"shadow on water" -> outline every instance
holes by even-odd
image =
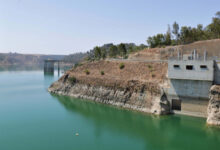
[[[202,150],[213,149],[211,150],[217,149],[220,145],[220,128],[208,128],[205,123],[205,119],[201,118],[196,118],[192,117],[175,115],[169,116],[164,116],[160,117],[127,110],[121,109],[85,100],[81,100],[64,96],[51,95],[55,97],[68,111],[79,114],[87,119],[91,120],[97,129],[97,135],[104,130],[109,130],[127,135],[129,137],[134,137],[144,141],[146,144],[146,149],[150,148],[155,149],[179,149],[183,150],[192,149],[198,149]]]

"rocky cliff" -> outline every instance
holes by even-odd
[[[150,78],[152,80],[146,79],[144,80],[140,78],[138,71],[143,70],[149,69],[155,71],[158,65],[162,67],[166,67],[166,64],[151,64],[151,67],[147,66],[148,65],[126,63],[124,69],[120,69],[117,62],[109,62],[104,61],[100,62],[96,62],[84,65],[69,71],[56,82],[51,85],[48,90],[52,93],[71,96],[95,101],[103,103],[136,110],[146,112],[162,115],[163,114],[168,114],[170,111],[169,103],[166,97],[166,95],[161,85],[161,82],[153,82],[154,79]],[[86,68],[92,70],[89,74],[81,71]],[[100,69],[106,71],[104,75],[98,75]],[[132,69],[132,73],[129,68],[135,65],[139,66]],[[160,69],[160,78],[163,73],[162,69]],[[125,75],[128,70],[130,74]],[[97,70],[95,69],[100,68]]]
[[[220,125],[220,85],[215,85],[211,87],[210,92],[210,99],[207,112],[208,112],[207,123],[213,125]]]

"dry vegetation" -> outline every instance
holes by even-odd
[[[123,62],[125,68],[121,69],[120,68],[121,61],[97,61],[96,62],[86,63],[71,70],[66,73],[69,74],[69,78],[74,76],[77,80],[77,82],[84,83],[92,85],[97,85],[122,88],[135,86],[135,88],[137,88],[139,84],[140,87],[144,85],[152,85],[148,87],[154,87],[154,85],[156,89],[159,83],[163,83],[166,78],[167,68],[167,64],[165,63],[158,63],[130,62]],[[90,70],[90,75],[86,74],[84,70]],[[100,71],[104,72],[104,75],[100,73]]]
[[[214,39],[216,40],[212,40],[200,41],[185,45],[172,46],[168,46],[164,48],[157,48],[145,49],[136,53],[130,55],[129,58],[129,59],[133,59],[152,60],[158,60],[163,59],[161,60],[166,60],[171,57],[176,57],[177,55],[177,50],[184,54],[188,54],[192,52],[195,48],[201,57],[202,55],[203,57],[204,50],[206,50],[209,58],[210,57],[216,56],[220,58],[220,39]]]

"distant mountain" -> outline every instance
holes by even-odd
[[[63,61],[69,63],[74,63],[75,64],[81,61],[86,57],[87,57],[87,53],[76,53],[68,55],[63,58]]]
[[[0,65],[36,65],[43,64],[44,60],[47,59],[52,59],[61,60],[66,56],[64,55],[49,55],[33,54],[27,54],[11,53],[0,53]]]

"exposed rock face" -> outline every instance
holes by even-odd
[[[103,103],[117,106],[136,110],[161,115],[170,113],[170,108],[169,103],[164,92],[160,92],[162,91],[159,86],[155,88],[155,85],[147,84],[140,83],[139,81],[128,81],[126,86],[122,87],[118,87],[118,85],[112,86],[92,85],[79,82],[81,81],[72,82],[69,80],[69,76],[70,75],[66,74],[58,81],[54,83],[49,87],[48,91],[56,94],[72,96],[77,98],[81,98]]]
[[[220,125],[220,85],[215,85],[211,87],[210,92],[210,99],[208,107],[208,112],[207,123],[213,125]]]
[[[154,103],[151,109],[151,113],[159,115],[163,115],[171,113],[170,112],[170,104],[165,93],[163,92],[161,97],[159,99],[155,99],[154,102]]]

